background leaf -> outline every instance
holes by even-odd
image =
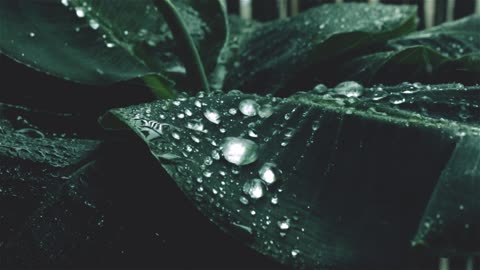
[[[371,5],[356,3],[349,3],[340,5],[321,5],[292,18],[266,23],[255,29],[240,46],[237,61],[229,71],[225,83],[225,89],[241,89],[248,92],[267,93],[276,93],[282,89],[281,95],[289,95],[294,89],[312,87],[316,83],[312,79],[322,68],[327,69],[338,64],[344,56],[357,54],[362,51],[383,43],[390,39],[410,32],[415,29],[416,8],[412,6]]]
[[[206,216],[224,230],[234,235],[261,253],[299,269],[427,269],[421,264],[430,260],[420,252],[415,252],[410,245],[432,191],[455,146],[464,134],[478,134],[478,125],[467,125],[453,116],[428,116],[428,111],[417,112],[413,109],[401,109],[393,105],[412,104],[423,100],[419,98],[397,100],[399,93],[407,90],[406,85],[390,88],[386,99],[378,99],[376,89],[365,89],[359,99],[345,96],[346,92],[339,88],[328,91],[322,95],[302,94],[286,99],[248,95],[235,91],[225,95],[205,96],[153,103],[114,110],[102,120],[107,126],[114,116],[131,127],[147,144],[151,152],[184,192]],[[447,88],[439,86],[429,86],[436,89]],[[477,87],[466,91],[478,91]]]
[[[365,55],[353,59],[343,64],[330,74],[333,82],[340,80],[355,80],[369,85],[377,83],[392,84],[397,84],[403,81],[412,81],[442,83],[447,83],[456,81],[471,84],[480,83],[480,64],[479,60],[480,46],[480,16],[474,15],[454,22],[446,23],[433,28],[415,33],[389,41],[386,47],[389,51]]]
[[[20,62],[44,72],[70,80],[92,84],[105,84],[134,78],[149,74],[164,74],[184,73],[183,64],[179,61],[174,41],[169,29],[162,16],[150,0],[107,1],[47,0],[38,1],[22,0],[18,1],[3,1],[0,5],[0,34],[1,38],[0,51]],[[212,71],[219,53],[224,44],[226,36],[226,27],[224,10],[219,1],[196,1],[182,0],[175,3],[199,49],[208,71]]]

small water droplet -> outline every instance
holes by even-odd
[[[339,95],[342,95],[348,97],[352,97],[356,98],[360,97],[363,93],[364,91],[364,87],[360,84],[354,81],[347,81],[339,84],[334,88],[334,92]]]
[[[61,2],[64,6],[68,6],[69,5],[69,1],[67,0],[61,0]]]
[[[115,47],[115,44],[111,42],[107,42],[105,43],[107,48],[111,48]]]
[[[293,249],[291,252],[292,257],[295,258],[299,255],[300,251],[297,249]]]
[[[97,30],[98,29],[100,25],[96,20],[92,19],[89,20],[89,25],[93,30]]]
[[[246,181],[243,187],[243,192],[251,198],[254,199],[259,199],[264,196],[265,191],[265,187],[263,183],[260,179],[251,179],[253,180]]]
[[[85,9],[82,7],[75,7],[75,12],[77,16],[77,17],[81,18],[85,17]]]
[[[273,196],[271,199],[271,204],[276,205],[278,204],[278,197],[277,196]]]
[[[258,145],[254,142],[250,140],[236,137],[226,137],[221,147],[224,158],[229,162],[239,166],[244,165],[250,164],[256,161],[258,156],[257,149],[258,151]]]
[[[279,171],[274,163],[265,163],[260,169],[258,173],[259,173],[260,178],[268,185],[272,185],[274,183],[278,180],[278,177]]]
[[[29,35],[29,36],[33,38],[34,36],[35,38],[35,33],[34,32],[30,32]]]
[[[390,95],[389,101],[391,104],[398,105],[403,104],[406,100],[404,96],[402,94],[398,93],[395,93]]]
[[[216,110],[212,109],[209,109],[204,112],[204,114],[205,118],[211,122],[215,124],[219,124],[221,121],[220,117],[220,113]]]
[[[259,108],[259,104],[255,101],[251,99],[247,99],[240,102],[239,107],[240,112],[241,112],[246,116],[256,116]]]
[[[273,114],[274,110],[272,105],[270,104],[263,104],[258,111],[258,113],[259,117],[263,118],[267,118],[271,116]]]
[[[242,195],[239,199],[240,202],[244,205],[248,205],[249,202],[247,198],[243,196]]]
[[[322,95],[324,94],[328,91],[328,87],[326,85],[322,84],[319,84],[317,85],[312,89],[313,93]]]
[[[212,176],[213,173],[210,171],[207,170],[203,172],[203,175],[208,178]]]
[[[290,219],[286,218],[285,219],[278,221],[277,224],[280,230],[288,230],[290,227]]]
[[[256,215],[256,211],[252,210],[251,209],[250,213],[253,217],[254,216]]]

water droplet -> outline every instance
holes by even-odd
[[[290,227],[290,219],[286,218],[285,219],[278,221],[277,224],[280,230],[288,230]]]
[[[107,42],[105,43],[107,48],[111,48],[115,47],[115,44],[111,42]]]
[[[198,121],[191,121],[186,124],[186,127],[189,129],[197,131],[204,132],[204,126],[202,122],[201,124],[201,121],[196,120]]]
[[[249,130],[248,133],[249,137],[255,138],[259,137],[258,136],[257,132],[256,134],[254,130]]]
[[[391,104],[398,105],[404,103],[406,100],[402,94],[398,93],[393,93],[395,94],[390,95],[389,101]]]
[[[30,32],[29,35],[31,37],[35,37],[35,33],[34,32]]]
[[[89,25],[92,29],[96,30],[98,29],[100,25],[96,20],[92,19],[89,20]]]
[[[293,249],[291,252],[292,257],[294,258],[298,256],[300,252],[298,249]]]
[[[251,99],[247,99],[240,102],[239,107],[240,112],[241,112],[246,116],[256,116],[259,108],[259,104],[255,101]]]
[[[374,101],[380,100],[387,97],[389,94],[382,88],[378,88],[374,90],[371,97]]]
[[[220,113],[216,110],[212,109],[209,109],[204,112],[204,114],[205,118],[211,122],[215,124],[219,124],[221,121],[220,117]]]
[[[243,192],[251,198],[254,199],[258,199],[264,196],[265,191],[265,187],[263,183],[260,179],[253,179],[246,182],[245,183],[243,187]]]
[[[238,114],[237,113],[237,109],[233,108],[230,108],[229,110],[229,114],[234,115]]]
[[[61,0],[61,2],[64,6],[68,6],[69,5],[69,1],[67,0]]]
[[[260,169],[258,173],[259,173],[260,178],[268,185],[270,185],[274,183],[278,180],[278,175],[279,171],[274,163],[265,163]]]
[[[258,156],[257,149],[258,151],[258,145],[254,142],[250,140],[241,138],[233,137],[226,137],[221,147],[224,158],[229,162],[239,166],[244,165],[250,164],[256,161]]]
[[[360,84],[354,81],[347,81],[339,84],[334,88],[334,92],[339,95],[342,95],[348,97],[353,97],[357,98],[361,96],[362,95],[364,91],[364,87]]]
[[[203,172],[203,175],[208,178],[212,176],[213,173],[210,171],[207,170]]]
[[[317,85],[312,89],[313,93],[322,95],[324,94],[328,91],[328,87],[326,85],[322,84],[319,84]]]
[[[216,160],[219,160],[220,159],[220,155],[218,151],[214,150],[212,152],[212,158]]]
[[[250,213],[253,217],[254,216],[256,215],[256,212],[253,210],[251,210]]]
[[[199,108],[203,107],[202,106],[201,102],[197,100],[194,102],[194,105]]]
[[[276,205],[278,204],[278,197],[277,196],[273,196],[271,199],[271,204]]]
[[[247,198],[243,196],[242,195],[239,199],[240,202],[244,205],[248,205],[249,202]]]
[[[77,17],[81,18],[85,17],[85,9],[82,7],[75,7],[75,12],[77,16]]]
[[[267,118],[271,116],[273,114],[274,110],[272,105],[270,104],[264,104],[263,107],[262,105],[258,111],[258,113],[259,117],[263,118]]]

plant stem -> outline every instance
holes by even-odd
[[[177,43],[180,50],[180,57],[184,63],[188,75],[190,75],[194,85],[200,87],[203,91],[209,92],[209,86],[202,61],[196,46],[185,24],[174,5],[170,0],[155,0],[154,2],[161,11],[170,28],[174,38],[178,41]]]
[[[150,87],[153,93],[157,98],[162,99],[167,99],[174,98],[176,94],[172,92],[171,88],[167,85],[165,83],[163,79],[157,75],[147,75],[143,77],[143,80],[148,87]]]

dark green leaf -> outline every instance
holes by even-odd
[[[281,20],[267,23],[255,29],[239,49],[240,51],[233,68],[229,70],[224,87],[230,89],[242,89],[249,92],[264,92],[275,93],[280,90],[284,90],[283,94],[287,94],[296,88],[308,86],[313,86],[312,75],[318,75],[318,69],[330,70],[326,65],[338,65],[339,60],[346,55],[357,54],[358,52],[383,43],[389,39],[408,33],[415,30],[416,8],[411,6],[374,5],[349,3],[340,5],[323,5],[286,20]]]
[[[443,256],[476,255],[480,250],[480,201],[479,197],[480,185],[480,137],[478,134],[473,136],[467,135],[461,138],[441,176],[429,203],[414,241],[414,245],[423,246],[433,249],[438,252]]]
[[[469,124],[450,114],[430,115],[429,110],[435,103],[436,95],[429,93],[425,95],[431,102],[419,94],[415,96],[407,84],[382,90],[358,88],[358,95],[353,95],[351,82],[343,87],[327,91],[320,95],[305,93],[286,99],[248,95],[235,91],[222,95],[200,96],[193,98],[159,102],[114,110],[102,120],[106,126],[113,116],[127,124],[146,142],[152,153],[184,192],[205,215],[222,229],[236,236],[261,253],[268,255],[283,263],[302,269],[412,269],[420,268],[425,257],[411,249],[411,243],[431,194],[454,148],[464,135],[473,136],[480,132],[478,125]],[[450,97],[459,91],[457,86],[424,86]],[[473,91],[472,102],[478,102],[478,88],[465,88],[465,92]],[[474,115],[479,114],[478,107],[473,104],[469,108]],[[462,107],[453,100],[450,105],[454,108]],[[450,100],[439,95],[438,101]]]
[[[480,30],[480,15],[468,17],[451,23],[446,23],[430,29],[414,33],[407,36],[389,41],[387,48],[395,50],[367,55],[356,58],[342,65],[332,73],[333,80],[353,80],[369,84],[377,83],[394,84],[404,81],[413,81],[443,83],[455,81],[467,82],[472,84],[480,82]]]
[[[148,74],[163,74],[184,73],[184,68],[178,57],[177,46],[165,21],[151,0],[129,0],[125,1],[93,0],[84,1],[74,0],[21,0],[17,1],[1,1],[0,6],[0,37],[0,51],[20,62],[37,69],[67,79],[92,84],[103,84],[135,78]],[[224,44],[226,36],[226,27],[223,6],[217,1],[177,0],[175,4],[197,45],[208,71],[212,71],[219,53]]]

